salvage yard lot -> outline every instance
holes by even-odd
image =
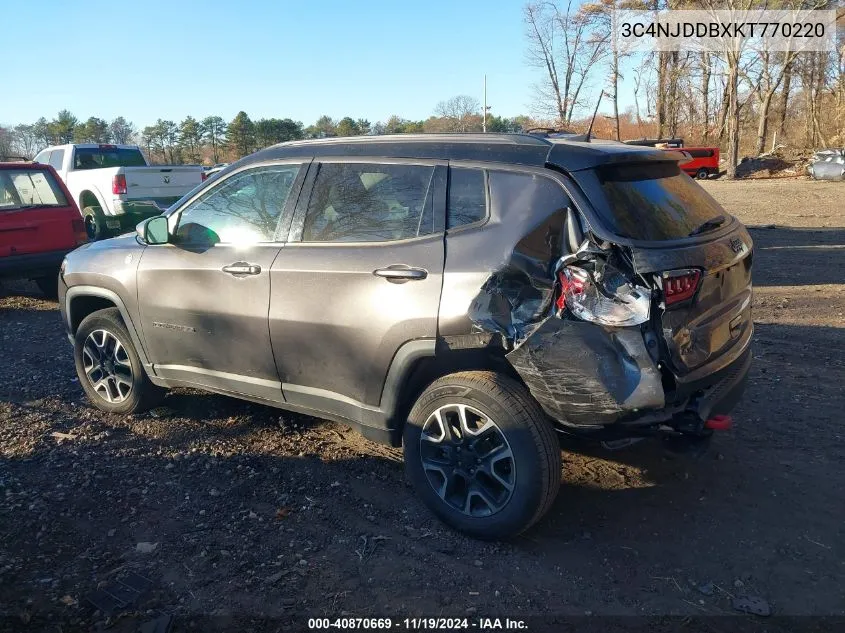
[[[112,416],[93,409],[82,396],[55,303],[40,299],[34,286],[7,283],[0,287],[0,630],[86,629],[107,619],[84,602],[87,594],[133,570],[153,582],[146,596],[125,609],[112,630],[129,631],[160,613],[176,614],[180,629],[201,614],[214,614],[214,627],[225,630],[263,616],[278,625],[304,628],[307,616],[461,616],[734,614],[733,598],[761,597],[776,615],[845,615],[845,446],[842,419],[845,408],[845,187],[840,183],[773,180],[748,182],[705,182],[704,187],[750,227],[755,244],[755,349],[749,390],[734,415],[735,428],[717,435],[709,452],[699,458],[670,456],[654,441],[611,453],[593,445],[570,443],[564,456],[563,485],[555,506],[538,526],[511,543],[481,543],[456,534],[433,519],[404,481],[400,452],[370,444],[346,427],[222,397],[183,391],[173,392],[153,415]]]

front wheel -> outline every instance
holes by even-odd
[[[551,424],[539,406],[522,385],[510,378],[493,372],[473,371],[451,374],[434,381],[417,400],[405,426],[403,438],[407,475],[426,505],[445,523],[471,536],[483,539],[498,539],[512,537],[526,530],[543,516],[553,503],[560,486],[561,462],[559,443]]]
[[[709,175],[709,171],[705,168],[700,168],[696,173],[696,179],[703,180],[707,179]]]
[[[110,308],[95,312],[84,319],[75,333],[74,355],[76,370],[80,383],[89,399],[97,408],[110,413],[131,413],[142,412],[156,405],[164,395],[164,390],[152,384],[146,374],[118,309]]]

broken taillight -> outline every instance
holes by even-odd
[[[681,302],[691,298],[697,290],[700,278],[700,271],[695,269],[683,269],[685,270],[670,271],[663,274],[663,292],[666,306]]]
[[[575,266],[566,266],[558,273],[561,289],[556,304],[559,310],[566,308],[576,317],[585,321],[613,327],[622,327],[640,324],[648,320],[651,296],[651,291],[647,288],[631,283],[623,274],[615,270],[604,271],[600,279],[583,268]]]
[[[563,310],[566,306],[566,296],[568,292],[572,291],[580,294],[583,290],[583,280],[566,275],[562,269],[558,274],[558,278],[561,286],[561,291],[556,303],[557,310]]]

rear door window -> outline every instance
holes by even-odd
[[[584,190],[607,229],[619,236],[635,240],[650,241],[660,241],[686,238],[702,224],[719,216],[729,217],[718,203],[701,187],[682,171],[675,161],[605,166],[590,170],[572,172],[573,177]]]
[[[61,171],[64,158],[64,150],[54,150],[50,156],[49,163],[56,171]]]
[[[449,171],[449,179],[447,217],[447,228],[454,228],[484,220],[487,216],[487,175],[485,170],[479,169],[452,167]]]
[[[381,242],[408,239],[433,233],[433,167],[420,165],[347,163],[322,163],[319,169],[310,198],[304,222],[302,238],[303,242]]]
[[[22,170],[0,170],[0,211],[14,210],[33,207],[64,207],[68,204],[64,195],[51,173],[40,169],[26,169]]]

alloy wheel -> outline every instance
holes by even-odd
[[[133,385],[133,374],[130,360],[126,349],[113,333],[103,329],[99,329],[90,333],[86,339],[82,351],[82,359],[86,377],[94,391],[104,400],[110,403],[121,403],[130,395]]]
[[[430,415],[423,426],[420,442],[420,455],[424,471],[431,486],[442,500],[465,515],[473,517],[487,517],[503,509],[510,499],[516,482],[516,468],[511,448],[502,431],[491,418],[476,408],[462,404],[449,404],[439,408]]]

